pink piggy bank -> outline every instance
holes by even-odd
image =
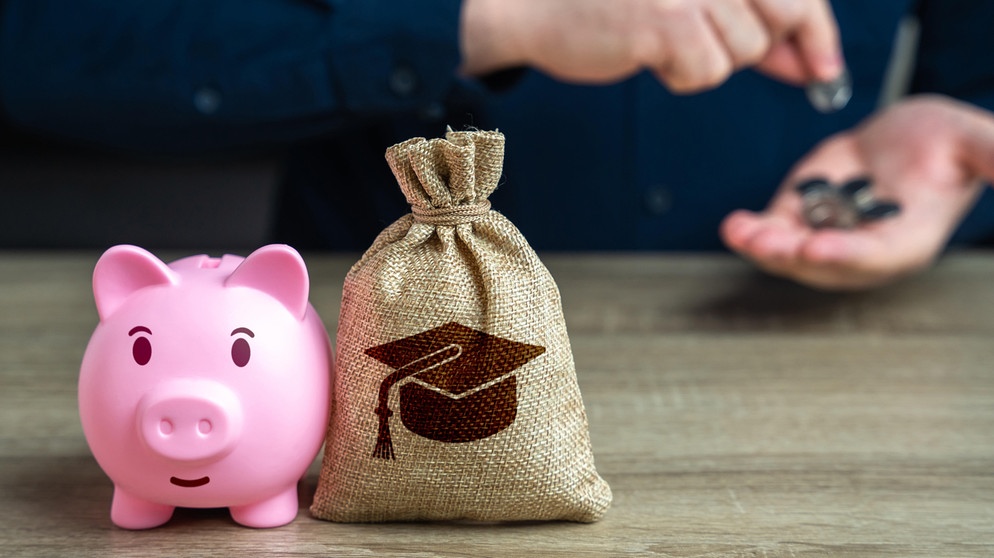
[[[235,522],[252,527],[273,527],[290,523],[298,512],[297,483],[319,451],[327,423],[331,364],[328,334],[308,300],[309,282],[306,268],[298,252],[285,245],[264,246],[245,258],[228,255],[218,259],[201,256],[186,257],[168,266],[142,248],[124,245],[109,248],[96,264],[93,280],[95,300],[100,320],[83,356],[79,382],[79,409],[85,437],[98,463],[115,485],[110,519],[118,526],[131,529],[151,528],[169,521],[175,507],[228,507]]]

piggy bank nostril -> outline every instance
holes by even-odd
[[[208,435],[213,429],[213,425],[211,421],[206,419],[202,419],[198,424],[198,428],[199,432],[203,435]]]
[[[169,436],[173,433],[174,429],[174,425],[171,421],[167,419],[160,420],[159,428],[159,432],[164,436]]]

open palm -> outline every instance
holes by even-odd
[[[994,116],[969,105],[938,96],[918,96],[906,100],[870,119],[857,128],[826,139],[794,167],[765,211],[757,213],[741,210],[727,216],[721,227],[722,238],[729,247],[764,270],[818,288],[834,290],[869,288],[885,284],[930,266],[980,192],[982,180],[994,178]],[[803,220],[802,199],[793,186],[808,177],[823,176],[838,182],[862,175],[873,176],[877,196],[899,201],[903,211],[894,218],[862,225],[854,229],[813,229]]]

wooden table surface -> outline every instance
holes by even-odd
[[[977,252],[949,255],[927,274],[874,293],[828,295],[762,276],[731,256],[547,255],[544,259],[559,284],[589,419],[597,467],[614,491],[614,505],[599,524],[334,524],[311,518],[306,509],[316,484],[316,464],[301,485],[303,499],[297,521],[283,528],[255,531],[233,523],[225,510],[180,510],[166,526],[138,533],[115,528],[108,517],[112,486],[89,453],[77,416],[76,385],[79,361],[96,320],[88,282],[97,253],[0,253],[0,556],[690,556],[795,557],[818,556],[994,556],[994,254]],[[342,279],[355,256],[307,256],[312,278],[312,302],[334,332]]]

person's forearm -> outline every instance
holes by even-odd
[[[518,54],[521,50],[518,40],[513,34],[501,30],[513,30],[518,27],[513,23],[518,3],[512,0],[464,0],[460,20],[460,48],[462,55],[461,71],[466,75],[478,76],[518,66],[524,65],[527,61]]]
[[[652,72],[674,92],[689,93],[717,87],[735,71],[753,66],[776,78],[795,83],[836,79],[843,67],[837,25],[827,0],[793,0],[789,3],[767,0],[744,2],[729,0],[698,0],[694,2],[671,2],[662,0],[464,0],[460,40],[463,56],[462,71],[472,76],[512,67],[529,66],[564,81],[588,84],[611,84],[645,70]]]

